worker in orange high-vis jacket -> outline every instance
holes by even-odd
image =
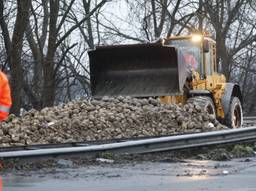
[[[12,104],[11,93],[9,82],[7,77],[1,70],[0,73],[0,121],[3,121],[7,119],[9,115],[10,109]]]

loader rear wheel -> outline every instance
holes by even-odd
[[[204,111],[211,115],[213,115],[216,119],[216,113],[215,106],[211,98],[206,96],[194,96],[196,97],[189,98],[187,102],[188,103],[192,103],[200,106],[202,109]]]
[[[238,97],[232,97],[230,104],[229,112],[228,113],[225,119],[225,122],[228,127],[233,128],[238,128],[242,126],[243,122],[242,108],[241,103]]]

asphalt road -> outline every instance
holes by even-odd
[[[44,191],[48,190],[75,191],[83,191],[87,190],[94,191],[143,191],[154,191],[158,190],[163,191],[171,190],[180,191],[256,191],[256,158],[238,159],[231,161],[222,162],[210,161],[187,160],[182,162],[147,162],[124,164],[101,164],[93,166],[86,166],[78,168],[68,168],[48,169],[25,172],[10,172],[2,174],[3,186],[5,191]]]

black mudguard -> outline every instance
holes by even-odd
[[[240,100],[241,104],[243,104],[243,100],[242,95],[240,88],[238,84],[230,83],[226,83],[225,91],[223,96],[221,100],[222,106],[224,111],[225,117],[228,113],[230,108],[230,105],[232,97],[238,97]]]

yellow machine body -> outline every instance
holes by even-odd
[[[193,71],[192,77],[193,75],[192,82],[190,82],[191,89],[196,90],[207,90],[212,93],[214,104],[215,102],[216,110],[216,114],[218,118],[220,118],[224,119],[225,115],[221,101],[222,98],[224,94],[226,82],[226,77],[222,74],[217,73],[216,52],[216,45],[215,41],[208,37],[203,37],[200,42],[203,42],[203,40],[207,40],[209,44],[209,52],[204,53],[203,46],[202,44],[201,49],[201,61],[204,69],[205,75],[206,76],[202,79],[201,80],[200,75],[197,71]],[[173,103],[177,104],[180,103],[184,104],[186,103],[188,98],[184,95],[180,95],[174,96],[176,95],[172,96],[161,96],[160,98],[163,103]],[[170,37],[164,40],[166,41],[170,41],[180,39],[178,40],[187,39],[191,39],[192,41],[193,36],[191,35],[192,36],[188,36]]]

